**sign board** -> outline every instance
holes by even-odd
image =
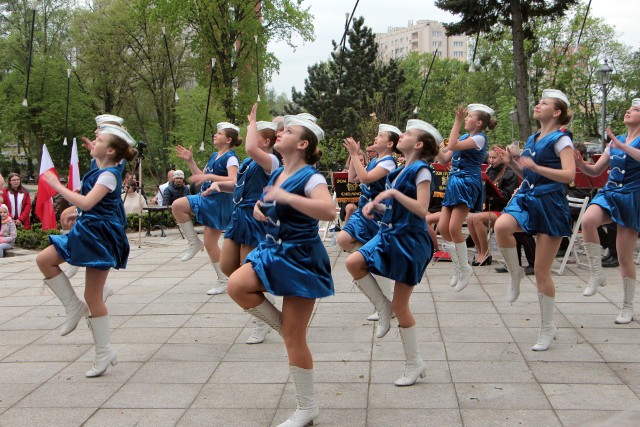
[[[336,201],[340,203],[358,203],[361,193],[360,187],[358,183],[352,183],[348,182],[348,172],[334,172],[332,175],[333,188],[336,196]]]

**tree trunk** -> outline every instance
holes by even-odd
[[[522,8],[519,0],[511,0],[511,9],[513,25],[511,26],[512,30],[513,46],[513,57],[515,73],[516,105],[518,114],[519,136],[521,141],[525,141],[532,132],[529,112],[528,89],[528,74],[524,48],[524,35],[522,19]]]

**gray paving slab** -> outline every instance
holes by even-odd
[[[328,245],[337,294],[316,303],[307,338],[314,358],[317,398],[322,410],[315,424],[329,426],[509,426],[640,425],[640,323],[614,325],[622,297],[618,268],[606,269],[608,285],[589,298],[581,296],[589,272],[569,264],[563,276],[554,276],[557,292],[554,319],[560,331],[548,352],[530,351],[538,336],[539,314],[534,276],[524,279],[520,299],[511,305],[507,300],[508,275],[494,273],[491,266],[476,267],[469,287],[458,294],[448,286],[452,263],[438,262],[429,266],[421,283],[415,287],[410,304],[417,322],[418,348],[427,365],[427,376],[411,387],[396,388],[392,382],[403,374],[404,358],[396,319],[385,338],[375,339],[375,323],[365,318],[374,311],[365,297],[354,287],[344,265],[347,255]],[[295,394],[282,337],[271,332],[263,345],[244,344],[254,328],[250,318],[226,295],[206,296],[216,276],[204,253],[183,264],[179,258],[185,245],[176,230],[168,230],[168,237],[144,238],[139,249],[136,234],[127,270],[111,272],[108,280],[115,292],[108,301],[112,328],[111,340],[120,360],[100,378],[86,379],[83,373],[92,366],[94,352],[91,332],[83,321],[74,332],[62,338],[58,331],[64,320],[64,309],[52,293],[44,287],[32,254],[0,260],[0,426],[274,426],[287,419],[295,405]],[[77,293],[83,294],[83,269],[71,282]]]

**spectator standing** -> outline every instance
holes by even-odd
[[[10,216],[14,219],[15,224],[17,228],[23,227],[25,229],[30,229],[30,217],[32,204],[29,192],[22,185],[20,176],[16,173],[11,173],[7,175],[6,185],[2,191],[4,202],[8,208]],[[0,174],[0,185],[4,184],[5,182],[4,178]]]
[[[191,194],[189,186],[185,185],[184,180],[185,179],[183,170],[177,170],[175,171],[170,171],[172,174],[172,181],[164,188],[162,196],[162,204],[159,203],[160,206],[171,206],[176,199],[187,196]]]

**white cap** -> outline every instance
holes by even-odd
[[[378,133],[383,132],[389,132],[397,134],[398,136],[402,134],[402,133],[399,128],[396,127],[392,125],[386,124],[380,124],[378,129]]]
[[[96,125],[99,126],[103,124],[116,124],[122,126],[123,122],[124,124],[124,119],[120,117],[114,115],[108,114],[102,114],[104,115],[99,115],[95,117]]]
[[[636,107],[640,106],[640,98],[636,98],[632,100],[631,105],[632,107]]]
[[[562,91],[554,89],[546,89],[544,90],[543,90],[541,98],[555,98],[560,100],[564,102],[567,106],[568,107],[570,107],[570,103],[567,97]]]
[[[494,116],[495,115],[495,111],[491,108],[483,104],[479,104],[475,103],[477,104],[470,104],[466,107],[468,112],[477,111],[481,111],[486,113],[490,116]]]
[[[271,129],[272,130],[277,131],[278,127],[278,124],[273,122],[265,121],[259,121],[255,124],[257,124],[257,130],[260,131],[267,129]]]
[[[301,126],[306,128],[312,131],[316,136],[319,143],[324,137],[324,132],[317,124],[312,121],[302,118],[298,115],[284,115],[284,123],[285,127],[290,126]]]
[[[240,129],[238,127],[231,123],[227,122],[221,122],[217,124],[217,131],[219,131],[225,129],[232,129],[239,133],[240,131]]]
[[[99,131],[100,134],[110,134],[118,137],[125,141],[129,146],[135,146],[136,142],[134,138],[123,128],[116,125],[109,124],[105,124],[100,126]]]
[[[185,176],[183,171],[181,170],[175,170],[173,174],[173,178],[183,178],[183,180]]]
[[[437,130],[437,129],[430,124],[424,121],[417,119],[410,119],[407,123],[406,130],[408,131],[412,129],[419,129],[428,133],[433,136],[437,144],[440,144],[443,140],[442,136]]]
[[[306,120],[308,120],[314,123],[317,123],[317,118],[311,114],[309,113],[298,113],[297,116]]]

